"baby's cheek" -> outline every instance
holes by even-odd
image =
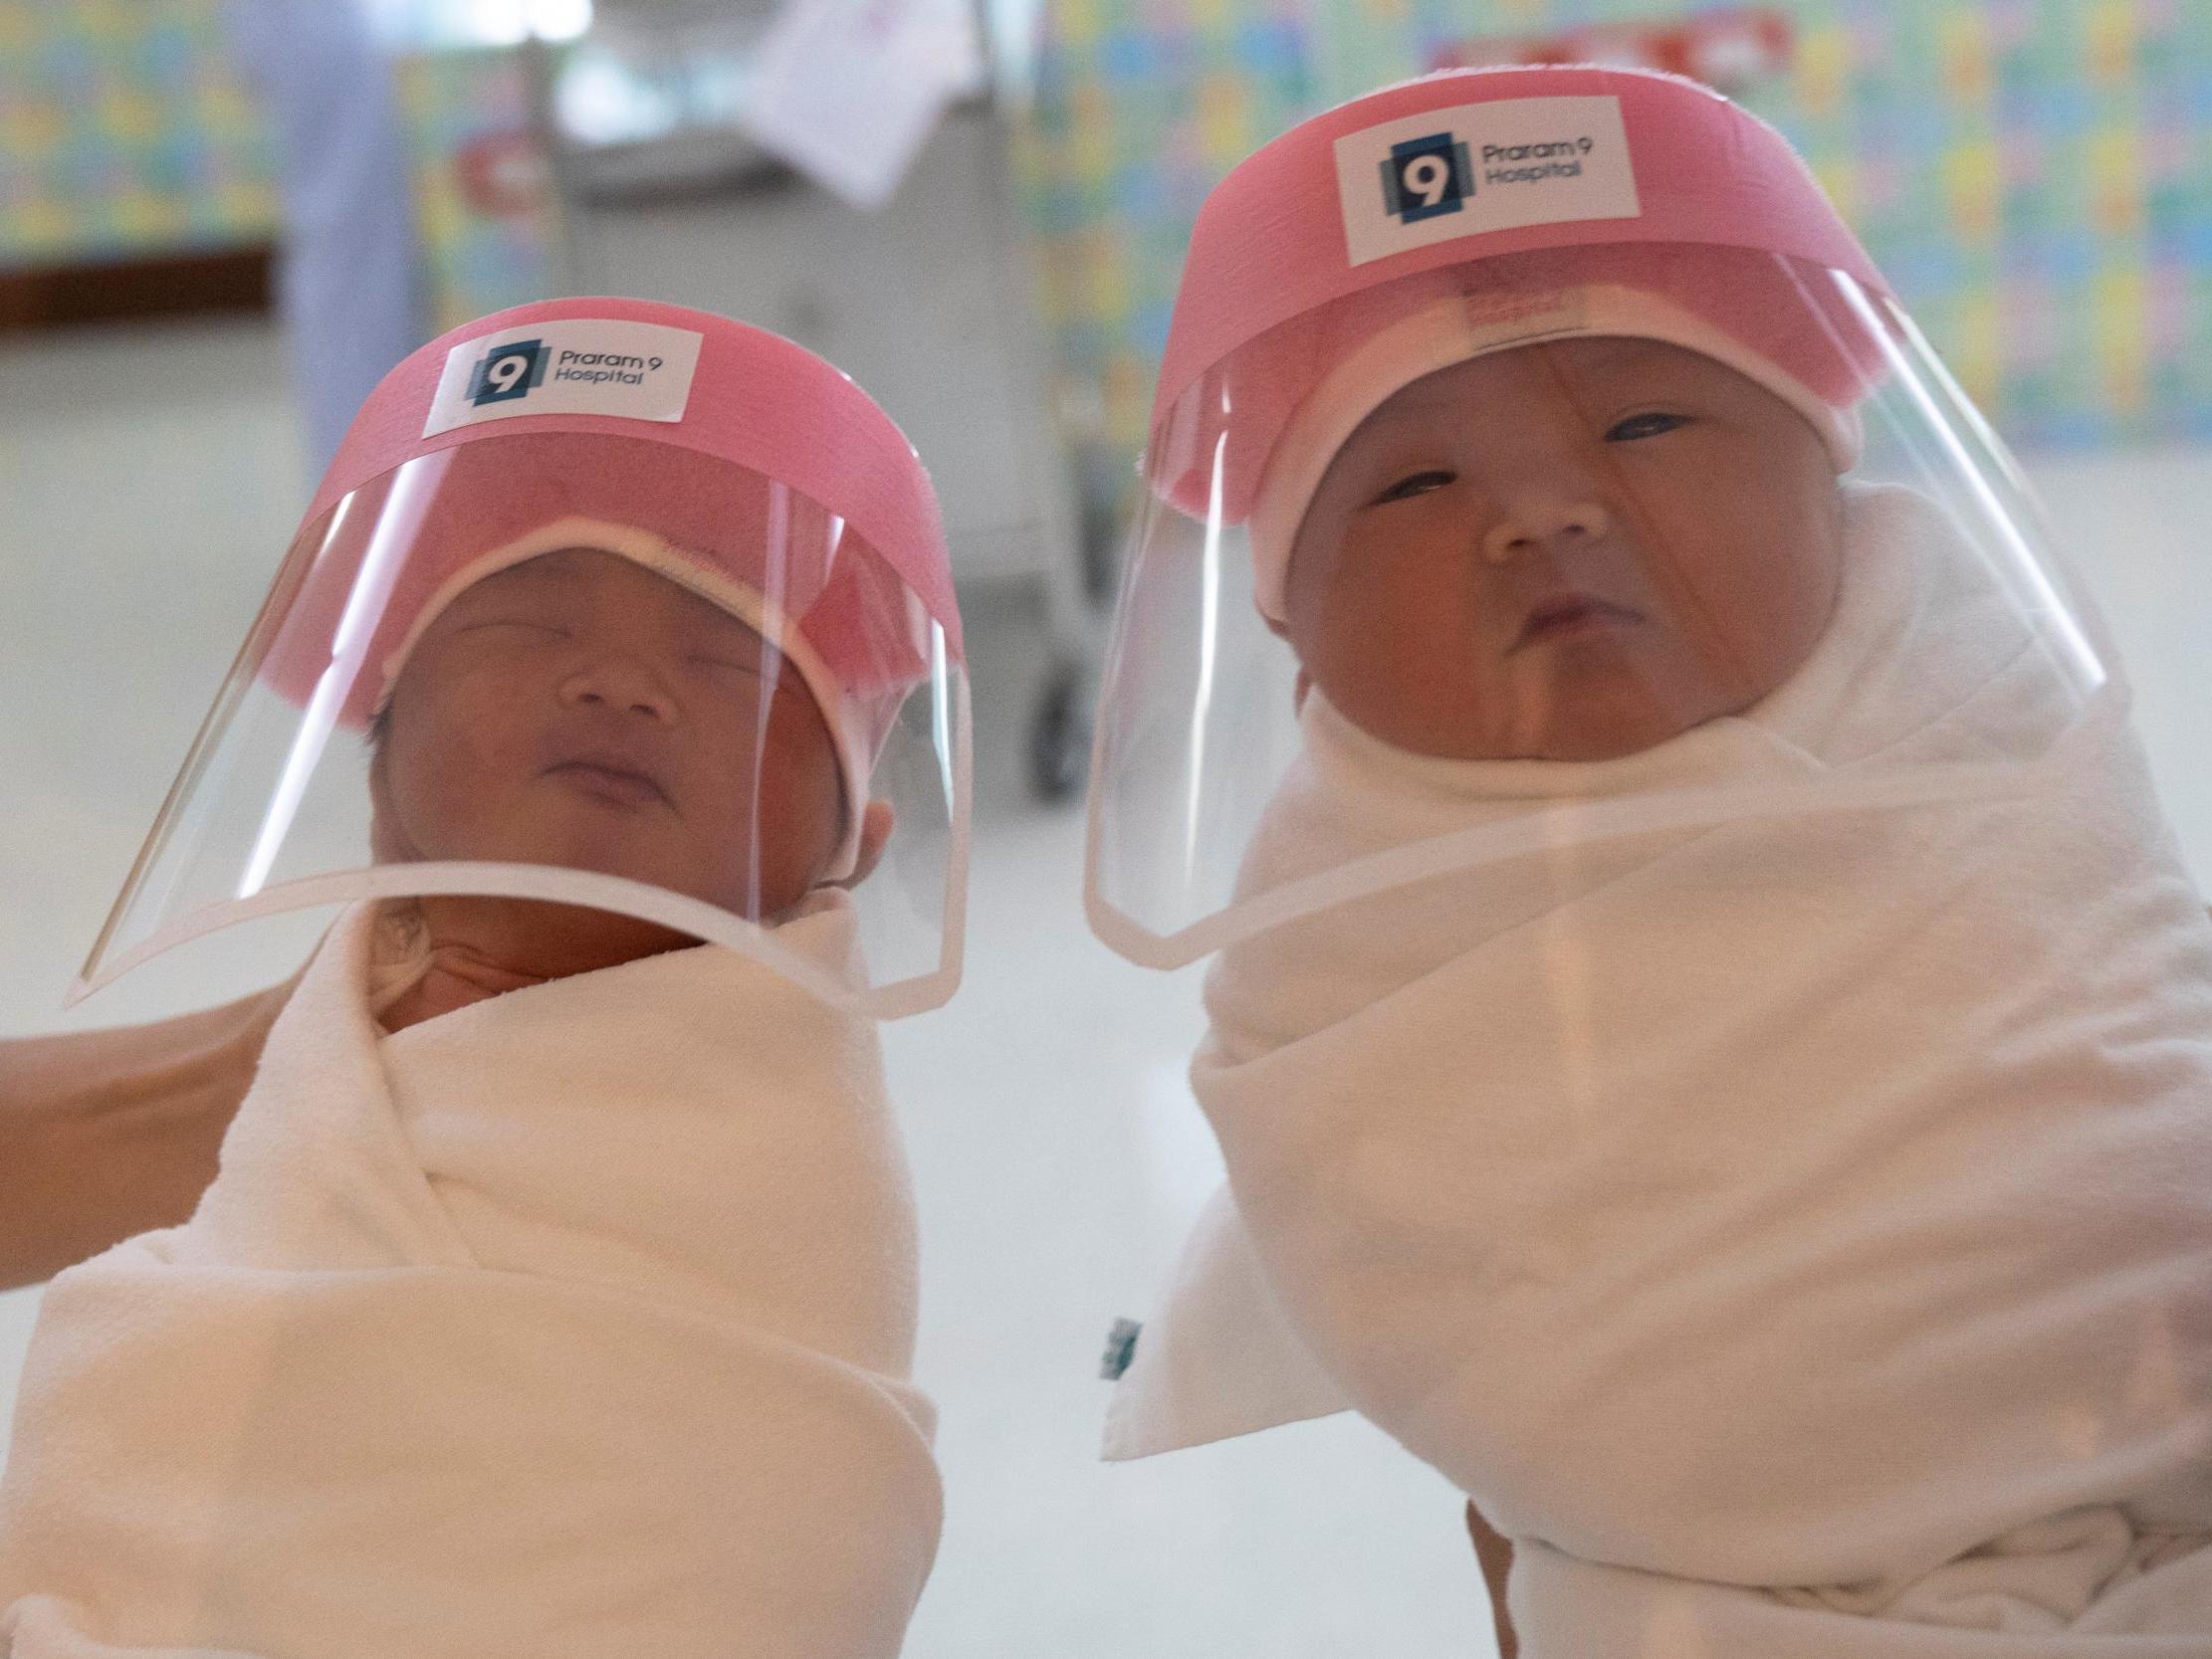
[[[467,719],[462,712],[448,708],[423,731],[410,762],[396,779],[402,810],[426,832],[464,835],[512,814],[514,793],[532,768],[522,736],[494,718]]]
[[[402,815],[420,837],[439,849],[477,844],[479,826],[497,818],[496,803],[503,791],[490,775],[468,755],[445,745],[432,747],[400,782]]]
[[[1362,660],[1387,656],[1392,649],[1434,625],[1425,599],[1435,585],[1419,549],[1372,536],[1351,540],[1335,557],[1318,608],[1318,633],[1328,655],[1339,660]]]

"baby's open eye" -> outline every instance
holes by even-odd
[[[1447,487],[1456,481],[1456,474],[1446,470],[1428,470],[1408,475],[1392,484],[1378,495],[1370,505],[1381,505],[1410,498]]]
[[[1686,423],[1687,417],[1663,411],[1651,411],[1630,416],[1617,423],[1606,432],[1606,439],[1610,442],[1632,441],[1659,435],[1672,430]]]

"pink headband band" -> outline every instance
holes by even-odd
[[[1307,120],[1245,159],[1209,197],[1194,231],[1163,360],[1146,469],[1153,490],[1189,513],[1244,521],[1283,433],[1326,377],[1370,337],[1438,300],[1615,288],[1655,295],[1713,331],[1701,334],[1719,360],[1763,365],[1762,384],[1806,388],[1841,421],[1881,371],[1883,348],[1834,287],[1839,275],[1880,298],[1887,289],[1797,154],[1774,129],[1702,86],[1673,76],[1591,66],[1449,71],[1379,91]]]

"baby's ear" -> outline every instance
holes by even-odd
[[[866,879],[879,862],[895,827],[895,814],[888,802],[872,799],[865,808],[860,833],[860,843],[854,870],[850,876],[829,885],[849,889]]]
[[[1301,662],[1298,669],[1294,692],[1294,710],[1301,710],[1307,695],[1311,688],[1311,675]],[[1280,619],[1270,616],[1263,610],[1259,610],[1263,623],[1274,636],[1287,642],[1289,638],[1287,623]]]
[[[373,731],[368,776],[371,810],[370,837],[371,862],[378,864],[410,862],[415,856],[401,833],[386,771],[384,728]]]

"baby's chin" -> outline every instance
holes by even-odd
[[[611,856],[597,859],[584,857],[555,861],[563,867],[628,879],[704,903],[751,922],[773,924],[780,919],[811,892],[810,882],[773,869],[750,870],[742,860],[730,868],[711,872],[672,868],[650,858]]]
[[[1339,711],[1374,739],[1402,752],[1428,759],[1466,762],[1539,761],[1562,763],[1600,763],[1647,752],[1697,726],[1738,711],[1751,700],[1710,699],[1669,707],[1600,697],[1591,699],[1564,715],[1552,712],[1501,719],[1477,713],[1440,721],[1434,710],[1343,709]]]
[[[1725,711],[1716,710],[1691,717],[1648,711],[1627,713],[1599,712],[1551,726],[1532,735],[1519,754],[1497,754],[1485,758],[1525,758],[1562,763],[1593,764],[1622,759],[1651,750],[1722,715]]]
[[[1337,711],[1377,741],[1415,756],[1460,762],[1537,761],[1586,764],[1618,760],[1650,751],[1713,721],[1742,714],[1795,674],[1799,661],[1733,666],[1730,673],[1682,652],[1650,652],[1635,656],[1585,649],[1559,649],[1495,684],[1437,686],[1424,695],[1389,695],[1391,687],[1371,684],[1349,687],[1329,700]]]
[[[772,921],[803,900],[808,884],[772,863],[756,871],[750,842],[717,849],[711,861],[679,837],[656,833],[638,825],[578,824],[540,819],[525,833],[461,837],[424,857],[544,868],[555,886],[558,872],[575,872],[623,879],[704,903],[751,921]],[[530,901],[559,908],[553,901]]]
[[[695,935],[632,916],[561,901],[481,895],[435,895],[416,901],[434,943],[460,941],[514,969],[547,978],[563,977],[622,964],[699,943]]]

